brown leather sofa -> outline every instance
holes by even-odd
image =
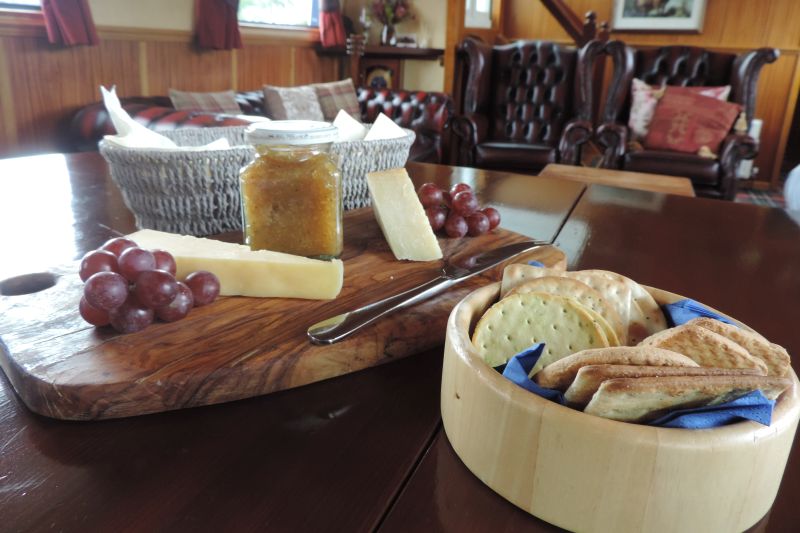
[[[691,179],[696,192],[700,196],[731,200],[735,197],[737,181],[735,177],[736,169],[742,160],[754,158],[757,154],[757,143],[751,136],[732,131],[724,140],[716,158],[707,158],[688,153],[648,150],[631,150],[628,146],[628,112],[630,108],[630,91],[633,78],[638,78],[651,85],[700,86],[718,86],[731,85],[729,101],[739,103],[746,115],[748,129],[754,116],[758,76],[763,65],[776,61],[779,51],[771,48],[759,49],[737,55],[688,46],[670,46],[655,48],[635,49],[620,41],[609,41],[604,49],[612,57],[615,67],[596,137],[603,151],[602,167],[609,168],[686,177]]]
[[[401,126],[415,131],[416,139],[409,156],[412,161],[439,163],[447,161],[449,145],[449,128],[453,110],[453,102],[448,94],[435,92],[376,90],[368,88],[357,88],[357,95],[361,110],[361,120],[367,123],[373,123],[379,112],[383,112]],[[160,131],[186,127],[216,127],[250,124],[234,116],[197,111],[176,111],[167,96],[121,98],[122,106],[133,118],[149,128]],[[95,103],[80,109],[73,117],[69,126],[68,137],[73,149],[79,151],[94,151],[104,135],[116,133],[102,103]],[[236,98],[243,114],[269,116],[264,103],[263,92],[259,91],[238,92]]]
[[[591,41],[579,49],[546,41],[521,41],[492,46],[473,38],[466,38],[459,47],[459,80],[456,85],[462,96],[462,106],[453,122],[453,132],[458,143],[457,162],[462,165],[535,174],[549,163],[579,164],[582,145],[590,140],[593,134],[592,115],[592,73],[595,59],[604,45],[598,41]]]

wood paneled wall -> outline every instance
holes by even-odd
[[[62,48],[50,45],[47,41],[39,14],[0,16],[0,157],[31,153],[63,150],[70,145],[64,135],[70,119],[79,108],[100,99],[98,85],[116,85],[119,96],[167,95],[169,88],[194,91],[255,90],[266,84],[289,86],[337,79],[338,67],[336,58],[319,58],[312,47],[317,35],[315,31],[242,29],[245,48],[231,51],[199,51],[193,46],[191,32],[110,28],[98,28],[101,42],[98,46]]]
[[[760,153],[754,164],[760,169],[757,179],[760,185],[770,184],[774,187],[779,185],[780,162],[783,158],[800,87],[800,0],[708,0],[703,30],[699,33],[635,32],[614,32],[612,27],[611,38],[622,40],[633,45],[652,46],[681,44],[733,52],[739,52],[766,46],[778,48],[782,55],[775,63],[766,66],[762,71],[759,83],[756,116],[764,121],[761,137]],[[568,36],[538,0],[504,0],[503,33],[510,39],[546,39],[566,43],[571,42]],[[598,21],[611,21],[614,0],[565,0],[580,17],[592,9],[598,14]]]

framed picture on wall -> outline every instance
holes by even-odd
[[[706,0],[614,0],[612,20],[612,30],[617,31],[680,31],[701,32],[706,8]]]

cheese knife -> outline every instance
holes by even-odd
[[[471,277],[486,271],[518,255],[548,244],[540,241],[525,241],[504,246],[488,251],[452,257],[446,263],[440,276],[406,291],[372,303],[355,310],[337,315],[312,325],[307,332],[309,340],[314,344],[323,345],[336,343],[362,328],[389,314],[416,304],[434,296]]]

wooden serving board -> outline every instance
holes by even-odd
[[[335,345],[316,346],[307,341],[306,330],[313,323],[410,288],[439,275],[442,261],[420,263],[395,261],[369,208],[348,213],[345,218],[344,285],[338,299],[327,301],[269,298],[224,297],[207,306],[193,309],[186,319],[173,323],[155,323],[137,334],[119,335],[109,328],[92,328],[81,319],[77,309],[83,285],[77,274],[77,261],[53,270],[57,284],[40,292],[17,296],[0,296],[0,365],[27,406],[38,414],[61,419],[82,420],[116,418],[231,401],[295,387],[360,370],[444,344],[446,320],[455,303],[477,287],[500,277],[501,267],[467,281],[430,300],[387,317]],[[486,250],[527,238],[501,228],[478,238],[440,239],[445,257],[471,250]],[[565,260],[562,252],[547,246],[515,260],[537,259],[549,265]]]

